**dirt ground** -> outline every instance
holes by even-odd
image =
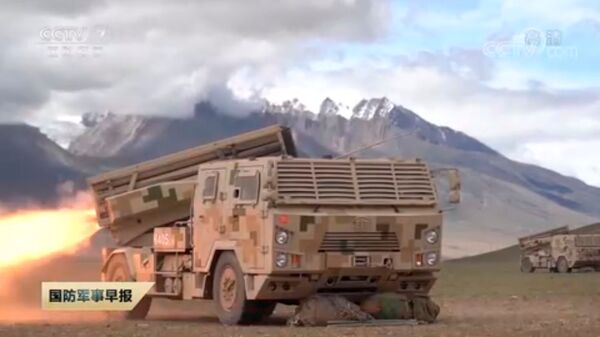
[[[280,306],[274,316],[265,325],[246,327],[225,327],[220,325],[209,309],[210,303],[203,302],[174,305],[170,303],[156,303],[148,320],[139,322],[107,321],[83,314],[64,318],[69,320],[77,317],[77,322],[61,322],[59,314],[54,322],[3,323],[0,327],[0,335],[5,337],[42,336],[173,336],[181,337],[192,336],[338,336],[505,336],[597,336],[600,332],[600,314],[597,309],[597,303],[599,296],[573,301],[563,301],[553,298],[544,300],[508,299],[483,300],[451,299],[442,301],[442,313],[437,323],[431,325],[411,326],[345,328],[335,327],[315,328],[290,328],[285,326],[285,319],[291,313],[292,307]]]
[[[205,301],[179,302],[160,300],[154,302],[148,319],[144,321],[108,321],[100,313],[56,313],[40,312],[31,307],[26,311],[0,303],[0,329],[0,337],[46,336],[178,336],[343,336],[583,336],[600,336],[600,273],[553,274],[544,272],[525,274],[519,272],[512,256],[499,257],[446,262],[431,296],[442,308],[438,322],[430,325],[346,328],[340,327],[312,328],[292,328],[285,326],[285,321],[292,313],[294,307],[279,305],[273,317],[263,325],[246,327],[223,327],[212,313],[211,303]]]

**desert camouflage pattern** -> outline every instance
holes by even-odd
[[[545,269],[562,272],[570,271],[574,268],[592,267],[597,269],[600,268],[600,234],[571,234],[566,226],[557,229],[527,237],[519,239],[521,250],[521,269],[525,272],[531,272],[537,269]]]
[[[440,267],[442,228],[442,212],[438,206],[438,196],[429,167],[422,160],[376,159],[316,159],[294,158],[295,150],[289,128],[272,126],[93,177],[88,180],[95,196],[99,224],[110,229],[119,247],[103,250],[103,278],[112,257],[122,253],[126,258],[130,273],[135,280],[156,282],[151,295],[178,299],[211,298],[215,265],[223,252],[233,252],[242,270],[247,298],[294,303],[316,294],[335,294],[346,297],[365,298],[377,293],[398,292],[411,296],[427,294],[435,282],[434,274]],[[448,175],[451,202],[459,202],[460,180],[455,170]]]
[[[279,125],[273,125],[267,127],[209,143],[126,167],[113,170],[89,178],[88,183],[94,196],[98,223],[103,227],[115,226],[119,221],[134,213],[128,212],[128,202],[124,202],[125,213],[115,210],[115,217],[110,217],[107,201],[113,197],[118,197],[113,206],[120,207],[120,201],[127,198],[125,194],[132,193],[135,199],[138,192],[154,195],[150,198],[163,199],[163,194],[168,201],[173,198],[168,185],[166,191],[159,191],[157,186],[162,186],[166,183],[182,181],[195,181],[199,165],[212,161],[220,160],[266,156],[286,155],[295,156],[296,151],[290,129]],[[189,199],[189,193],[176,189],[174,193],[183,193],[184,195],[177,194],[178,200]],[[112,230],[119,240],[119,230]],[[120,244],[125,244],[124,240],[120,240]]]
[[[196,181],[180,181],[176,182],[167,182],[138,189],[105,199],[110,222],[108,226],[118,244],[125,245],[155,227],[188,218],[192,198],[196,185]]]
[[[246,292],[249,299],[274,300],[299,300],[317,293],[333,293],[347,297],[362,298],[377,293],[394,291],[409,294],[427,294],[435,281],[434,272],[439,270],[442,228],[442,214],[437,205],[437,195],[428,166],[419,160],[298,159],[281,156],[211,162],[201,165],[195,181],[171,182],[151,186],[108,198],[107,202],[111,228],[121,242],[138,242],[150,230],[154,254],[149,254],[142,248],[129,247],[120,250],[130,255],[131,265],[139,279],[156,281],[154,294],[182,298],[210,298],[211,271],[220,253],[226,251],[234,251],[245,275]],[[284,231],[287,241],[282,243],[275,238]],[[286,262],[282,267],[275,262],[284,255]],[[435,235],[435,241],[427,242],[425,237]]]

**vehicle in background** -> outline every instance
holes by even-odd
[[[574,269],[590,267],[600,271],[600,234],[579,234],[571,233],[567,226],[524,237],[519,239],[519,246],[521,250],[521,272],[532,272],[538,269],[544,269],[554,272],[565,273],[570,272]]]

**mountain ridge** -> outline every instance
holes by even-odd
[[[349,117],[343,117],[342,108],[328,97],[324,100],[318,113],[309,112],[298,100],[285,101],[280,105],[267,103],[261,111],[255,111],[245,116],[224,113],[208,102],[200,102],[195,106],[193,118],[185,119],[175,119],[160,117],[121,116],[109,114],[72,143],[68,150],[76,154],[103,157],[111,157],[119,154],[139,161],[270,124],[278,123],[290,126],[296,135],[311,143],[309,147],[320,148],[314,154],[321,155],[325,152],[346,153],[369,144],[399,135],[406,134],[400,141],[411,143],[419,139],[434,146],[427,150],[413,151],[406,145],[403,149],[398,142],[377,146],[387,150],[379,151],[403,156],[418,157],[445,165],[466,166],[497,178],[521,185],[563,206],[599,216],[600,211],[594,202],[586,201],[586,196],[593,200],[600,200],[600,189],[589,185],[576,178],[566,176],[532,164],[523,163],[507,158],[483,143],[464,133],[445,126],[438,126],[429,122],[410,110],[392,103],[385,97],[361,100],[352,110],[353,114]],[[452,157],[443,152],[449,149],[463,151]],[[176,134],[173,141],[157,135],[164,134]],[[199,123],[213,126],[203,130]],[[316,143],[308,138],[319,139]],[[557,183],[555,179],[566,183]]]
[[[76,186],[83,188],[84,180],[77,159],[43,134],[37,128],[23,124],[2,124],[0,128],[0,166],[1,170],[0,183],[0,201],[5,204],[51,203],[57,195],[57,187],[66,182],[74,182]]]
[[[300,152],[304,156],[340,155],[387,138],[392,140],[358,153],[360,157],[388,157],[421,158],[427,161],[432,168],[457,167],[463,172],[463,205],[447,213],[448,224],[444,250],[448,257],[465,256],[499,248],[513,243],[516,237],[564,224],[569,224],[575,227],[594,222],[600,215],[600,189],[589,186],[576,178],[568,177],[540,167],[511,160],[474,138],[462,132],[430,123],[412,111],[399,105],[393,105],[385,97],[360,101],[354,108],[338,104],[330,99],[324,100],[317,113],[308,110],[297,99],[278,104],[266,104],[262,110],[241,116],[231,111],[222,111],[208,102],[201,102],[195,106],[193,117],[184,120],[159,117],[144,118],[146,125],[121,148],[121,154],[133,163],[275,123],[290,126]],[[91,132],[81,137],[99,137],[97,133]],[[86,148],[74,143],[83,154]],[[120,124],[114,124],[108,128],[118,128]]]
[[[125,116],[109,113],[86,116],[86,131],[72,142],[68,156],[84,163],[87,175],[148,159],[276,123],[286,125],[291,128],[300,153],[304,156],[338,155],[386,139],[392,140],[358,153],[360,157],[417,157],[426,160],[432,168],[459,167],[463,177],[463,203],[458,207],[447,211],[447,222],[443,253],[448,257],[471,255],[500,248],[513,243],[516,237],[564,224],[575,227],[595,222],[600,215],[600,189],[588,185],[575,178],[564,176],[544,168],[510,160],[478,140],[462,132],[430,123],[409,109],[393,104],[383,97],[360,101],[355,107],[341,106],[330,99],[324,101],[318,113],[310,112],[297,99],[278,105],[266,104],[264,108],[242,116],[233,111],[222,111],[207,101],[196,104],[193,116],[186,119],[158,117]],[[439,180],[440,196],[444,196],[445,182]],[[442,207],[449,207],[442,200]]]

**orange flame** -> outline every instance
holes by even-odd
[[[58,253],[74,253],[78,246],[98,230],[94,211],[91,207],[91,199],[87,194],[79,193],[75,197],[64,200],[57,209],[24,209],[0,213],[0,268],[17,266],[24,262],[35,260]]]

